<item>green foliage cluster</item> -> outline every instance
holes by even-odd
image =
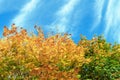
[[[81,77],[79,78],[82,80],[119,80],[120,78],[120,46],[119,44],[113,45],[109,44],[111,43],[106,42],[106,40],[102,37],[104,36],[97,36],[99,37],[95,37],[94,40],[89,40],[91,41],[86,40],[85,43],[84,40],[81,40],[79,43],[79,45],[85,45],[84,48],[88,47],[87,48],[85,51],[86,52],[85,55],[86,53],[85,57],[87,58],[91,58],[91,62],[86,64],[86,63],[82,65],[81,70],[79,73]],[[84,42],[83,44],[80,43]],[[87,47],[86,45],[87,43]],[[91,42],[92,41],[94,42]]]

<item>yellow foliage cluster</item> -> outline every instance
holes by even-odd
[[[90,59],[86,59],[84,56],[85,54],[84,50],[85,50],[84,46],[79,46],[74,43],[71,39],[67,37],[68,35],[69,34],[64,34],[63,36],[59,34],[46,38],[45,38],[43,33],[41,29],[39,27],[35,26],[35,28],[38,32],[38,36],[34,35],[35,36],[28,36],[27,32],[25,29],[21,29],[20,32],[17,32],[17,28],[14,23],[12,26],[12,29],[10,30],[6,27],[4,27],[4,33],[3,31],[4,38],[2,39],[0,39],[0,60],[1,66],[0,68],[4,68],[0,70],[0,79],[4,78],[7,79],[26,79],[24,80],[30,79],[49,80],[78,80],[77,75],[79,71],[79,68],[85,63],[91,62],[90,61]]]

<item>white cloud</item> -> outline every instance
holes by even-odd
[[[26,22],[26,19],[29,19],[31,17],[29,16],[34,14],[31,14],[32,12],[36,7],[38,2],[38,0],[31,0],[31,1],[24,5],[22,9],[20,11],[18,15],[12,20],[10,24],[14,23],[19,26],[25,26]]]
[[[104,1],[106,0],[96,0],[95,3],[94,10],[95,8],[95,18],[94,23],[91,29],[92,32],[95,28],[97,28],[100,22],[101,22],[102,16],[102,12],[104,4]]]
[[[109,0],[109,4],[108,5],[105,19],[106,21],[106,26],[105,24],[106,27],[104,32],[106,37],[109,36],[111,36],[112,38],[112,35],[115,41],[118,40],[116,41],[120,42],[120,1],[117,1]]]
[[[71,13],[72,14],[76,4],[78,3],[78,0],[70,0],[66,3],[65,4],[65,5],[60,8],[55,15],[57,16],[55,16],[56,18],[56,19],[51,25],[52,27],[50,28],[55,29],[56,25],[58,29],[58,32],[66,32],[67,31],[67,27],[70,27],[68,26],[69,22],[69,18],[71,17]]]

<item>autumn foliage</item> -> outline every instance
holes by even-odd
[[[3,33],[4,38],[0,39],[0,80],[4,79],[7,80],[87,80],[85,79],[94,80],[105,80],[120,79],[120,45],[117,44],[112,46],[111,44],[106,42],[101,36],[95,37],[91,40],[89,40],[81,38],[81,39],[78,44],[75,44],[72,39],[68,37],[70,35],[68,34],[63,34],[65,35],[57,34],[46,38],[41,28],[37,26],[35,26],[35,28],[38,33],[38,35],[32,34],[34,35],[28,35],[28,34],[27,30],[23,29],[22,27],[20,31],[18,31],[16,26],[14,23],[10,31],[5,25]]]

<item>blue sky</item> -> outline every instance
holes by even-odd
[[[85,36],[89,39],[91,39],[92,38],[94,34],[99,35],[103,34],[109,43],[110,42],[116,42],[120,43],[120,0],[48,0],[50,1],[46,0],[0,0],[0,35],[2,38],[2,34],[4,25],[5,25],[9,28],[10,28],[12,23],[14,23],[19,27],[23,27],[29,31],[33,32],[35,31],[33,27],[36,24],[42,27],[42,28],[46,34],[51,31],[54,31],[55,33],[56,29],[59,33],[70,33],[72,34],[72,38],[76,43],[78,42],[80,38],[80,34],[86,35]]]

